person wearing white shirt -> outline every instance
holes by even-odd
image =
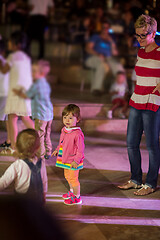
[[[48,182],[46,170],[45,161],[38,158],[38,150],[40,146],[40,139],[37,131],[33,129],[25,129],[18,134],[16,144],[18,159],[10,165],[3,175],[0,179],[0,192],[6,188],[14,181],[14,190],[16,194],[22,194],[35,199],[43,203],[45,202],[46,193],[48,188]]]

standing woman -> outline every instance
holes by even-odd
[[[133,188],[138,190],[133,193],[137,195],[143,196],[154,192],[156,188],[157,184],[160,161],[159,133],[160,129],[160,48],[155,42],[155,37],[157,29],[157,23],[155,19],[147,15],[142,15],[136,20],[135,27],[136,37],[141,47],[138,52],[137,62],[135,68],[137,80],[136,86],[133,95],[131,96],[130,103],[131,108],[128,122],[127,137],[127,147],[131,170],[131,179],[126,183],[118,187],[125,190]],[[149,155],[149,167],[144,186],[142,183],[142,172],[141,163],[140,144],[143,130],[146,138],[146,143]]]

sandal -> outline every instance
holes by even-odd
[[[12,144],[8,143],[5,141],[4,143],[0,144],[0,149],[8,149],[11,145]]]
[[[128,181],[128,182],[122,185],[118,186],[119,189],[125,190],[132,189],[132,188],[137,189],[142,188],[142,184],[140,185],[139,185],[135,183],[131,180]]]
[[[133,193],[138,196],[144,196],[152,193],[155,192],[155,189],[152,188],[145,184],[137,191]]]
[[[10,147],[7,149],[5,149],[0,152],[0,156],[14,156],[15,152],[15,150]]]

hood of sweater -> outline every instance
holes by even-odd
[[[70,133],[74,131],[79,130],[81,131],[81,128],[80,127],[76,127],[70,128],[64,127],[63,129],[65,133]]]

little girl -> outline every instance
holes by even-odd
[[[59,144],[55,151],[51,155],[57,156],[57,160],[56,165],[58,167],[64,168],[64,175],[70,187],[70,191],[66,194],[63,194],[64,204],[69,205],[81,204],[82,202],[80,195],[80,185],[78,177],[79,177],[79,170],[83,168],[84,150],[84,136],[82,132],[80,127],[77,127],[77,124],[80,120],[80,108],[76,105],[72,104],[68,104],[64,109],[62,113],[64,127],[62,128],[60,138]]]
[[[42,203],[44,202],[48,186],[48,183],[46,171],[45,162],[40,159],[38,159],[37,154],[40,144],[40,139],[38,134],[36,130],[32,129],[25,129],[18,134],[16,143],[17,153],[19,158],[8,167],[4,174],[0,179],[0,191],[6,188],[14,181],[14,189],[17,194],[22,194],[34,198]]]
[[[3,74],[4,73],[10,72],[9,83],[9,87],[8,96],[6,104],[5,113],[6,114],[8,115],[8,119],[9,127],[8,129],[11,142],[11,148],[9,148],[9,153],[12,154],[15,150],[15,145],[18,131],[17,126],[18,115],[19,116],[21,116],[23,122],[27,128],[34,128],[34,125],[32,121],[29,116],[31,116],[31,104],[30,99],[23,99],[15,95],[12,90],[14,88],[23,88],[25,91],[28,90],[32,83],[31,67],[31,63],[30,59],[24,51],[26,44],[27,38],[26,40],[26,35],[20,32],[15,32],[11,35],[11,39],[9,42],[9,49],[13,52],[8,56],[6,64],[2,64],[1,60],[0,63],[0,70]],[[6,151],[4,150],[3,154],[8,154],[8,150]]]

